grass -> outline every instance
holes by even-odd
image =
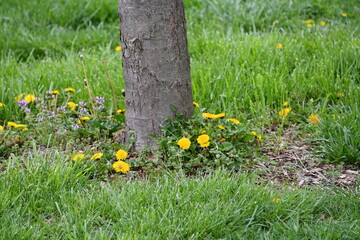
[[[190,179],[182,174],[170,174],[152,180],[132,181],[121,179],[110,182],[91,181],[81,169],[66,164],[68,160],[57,152],[43,153],[34,147],[31,154],[27,160],[11,157],[7,163],[7,171],[1,175],[0,188],[1,192],[0,215],[1,226],[0,231],[1,239],[27,238],[36,239],[48,238],[53,239],[71,238],[76,239],[227,239],[231,238],[250,239],[308,239],[357,239],[359,230],[359,202],[358,193],[341,190],[323,190],[279,189],[257,185],[252,177],[241,174],[235,174],[219,170],[209,176]],[[274,199],[281,199],[276,203]]]
[[[29,132],[0,131],[0,239],[7,239],[231,239],[359,239],[359,187],[345,190],[334,187],[319,189],[301,189],[265,184],[258,185],[255,175],[215,169],[210,175],[187,178],[183,172],[154,172],[146,179],[110,173],[113,150],[119,147],[103,134],[107,130],[90,128],[100,122],[89,123],[89,131],[94,130],[98,142],[91,144],[92,139],[67,132],[65,124],[59,128],[55,120],[50,124],[33,124]],[[185,0],[194,100],[200,104],[199,112],[225,113],[242,121],[243,125],[255,130],[266,138],[265,133],[275,126],[278,136],[287,128],[300,129],[297,135],[308,136],[317,143],[324,160],[359,164],[360,59],[359,23],[360,10],[358,0],[308,0],[298,1]],[[89,1],[71,0],[51,1],[29,0],[0,1],[0,102],[7,106],[0,108],[0,127],[10,121],[29,124],[33,120],[20,109],[13,99],[21,93],[44,97],[46,91],[73,87],[76,91],[72,100],[77,103],[89,97],[83,82],[84,74],[79,54],[83,55],[89,83],[94,95],[105,97],[106,115],[114,117],[113,110],[126,108],[120,90],[124,88],[121,65],[121,53],[114,50],[120,44],[117,14],[117,2],[113,0]],[[105,159],[101,176],[94,174],[92,165],[70,164],[69,159],[81,149],[87,151],[105,150]],[[293,108],[284,121],[277,115],[285,100]],[[117,106],[112,105],[113,99],[106,69],[115,86]],[[319,114],[320,125],[309,124],[309,114]],[[28,140],[23,147],[5,145],[23,141],[17,135]],[[141,158],[149,165],[153,164],[145,153]],[[303,21],[312,19],[315,24],[310,27]],[[212,156],[222,155],[220,147]],[[178,151],[178,146],[174,143],[171,151]],[[181,136],[171,136],[172,141]],[[283,48],[275,48],[280,42]],[[173,131],[185,132],[180,128]],[[278,203],[271,201],[280,198]]]

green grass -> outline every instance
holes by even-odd
[[[0,239],[266,239],[359,239],[359,188],[353,188],[346,191],[333,187],[326,189],[289,189],[285,187],[255,184],[255,176],[219,170],[205,177],[186,178],[183,173],[150,174],[148,180],[126,179],[120,175],[100,177],[92,173],[88,165],[71,165],[68,160],[82,147],[92,148],[88,142],[64,131],[42,136],[39,132],[48,133],[57,127],[52,125],[38,131],[33,138],[23,131],[20,135],[24,138],[37,139],[37,143],[30,141],[21,148],[14,147],[0,158]],[[264,133],[269,129],[280,124],[278,113],[284,101],[288,101],[292,109],[283,126],[291,128],[294,123],[305,134],[320,143],[319,149],[328,161],[359,163],[359,154],[360,56],[360,9],[358,0],[301,0],[292,1],[278,0],[252,1],[230,0],[185,0],[194,101],[199,102],[201,111],[217,113],[226,112],[229,116],[238,118],[258,132]],[[21,93],[30,93],[43,98],[47,90],[62,90],[68,87],[76,88],[75,102],[88,99],[79,53],[84,54],[84,62],[91,88],[96,96],[105,96],[107,109],[123,109],[125,105],[120,91],[124,87],[121,64],[121,53],[114,50],[120,43],[116,0],[87,1],[73,0],[50,1],[30,0],[0,1],[0,102],[7,105],[0,108],[0,125],[13,121],[29,124],[29,118],[18,108],[14,98]],[[105,68],[114,82],[118,100],[118,106],[112,106],[112,97]],[[0,143],[13,143],[17,133],[0,133]],[[320,124],[316,127],[308,123],[308,114],[319,114]],[[111,159],[114,148],[107,141],[101,143]],[[316,25],[310,29],[303,21],[313,19]],[[332,114],[340,114],[346,118],[332,119]],[[279,203],[272,203],[273,198],[281,198]],[[111,162],[107,162],[103,169],[110,168]],[[278,43],[284,44],[282,49],[276,49]],[[326,21],[326,26],[320,26],[320,21]],[[0,149],[8,150],[3,144]]]
[[[82,169],[69,165],[68,160],[58,153],[43,153],[34,147],[29,157],[25,160],[14,156],[9,159],[6,165],[7,169],[0,177],[0,191],[1,195],[0,210],[0,239],[17,239],[21,238],[34,239],[169,239],[291,239],[355,239],[359,237],[360,201],[357,191],[305,190],[287,189],[279,190],[270,186],[265,187],[254,183],[254,179],[246,175],[217,171],[209,176],[190,179],[181,174],[163,176],[152,180],[130,181],[120,178],[111,182],[90,181]],[[277,198],[281,199],[277,204],[271,201]]]

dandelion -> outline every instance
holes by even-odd
[[[4,128],[4,127],[0,125],[0,130],[1,132]]]
[[[288,115],[292,109],[293,108],[289,107],[287,108],[281,109],[278,113],[280,117],[284,117]]]
[[[130,165],[127,163],[123,161],[118,161],[114,163],[113,163],[112,167],[114,168],[115,172],[121,172],[125,174],[130,171]]]
[[[86,116],[84,117],[80,117],[80,120],[85,121],[91,120],[89,119],[91,118]]]
[[[24,98],[25,101],[29,103],[34,101],[35,100],[35,96],[31,94],[27,94]]]
[[[192,102],[195,107],[199,107],[199,104],[195,102]]]
[[[122,47],[120,46],[116,46],[115,49],[115,51],[121,51],[122,49]]]
[[[324,21],[320,21],[319,25],[320,23],[320,26],[325,26],[326,24],[326,22]]]
[[[224,117],[225,115],[225,113],[214,114],[210,113],[204,113],[201,115],[205,118],[215,119]]]
[[[13,127],[18,128],[27,128],[27,125],[23,124],[17,124]]]
[[[250,133],[255,136],[258,134],[254,131],[251,131]]]
[[[52,95],[56,95],[60,94],[60,92],[56,90],[55,91],[51,91],[48,93]]]
[[[277,44],[276,45],[276,49],[280,49],[283,48],[283,44],[279,43]]]
[[[4,107],[5,105],[5,104],[0,102],[0,107]]]
[[[116,114],[121,114],[126,112],[126,110],[124,109],[120,109],[116,111]]]
[[[75,92],[75,89],[73,88],[67,88],[66,87],[65,92]]]
[[[226,138],[222,138],[221,137],[220,142],[225,142],[226,140]]]
[[[199,133],[202,134],[206,134],[207,131],[205,130],[203,130]]]
[[[342,18],[343,17],[347,17],[347,14],[345,13],[341,13]]]
[[[278,198],[276,198],[271,201],[274,203],[279,203],[280,201],[280,199]]]
[[[73,156],[72,160],[77,161],[83,159],[85,155],[81,153],[77,153]]]
[[[14,122],[7,122],[7,125],[13,127],[15,127],[17,124]]]
[[[218,129],[219,128],[223,130],[226,128],[222,125],[218,125]]]
[[[199,144],[203,144],[209,141],[210,137],[206,134],[204,134],[200,135],[197,139],[197,141]]]
[[[191,142],[189,138],[180,138],[182,139],[178,140],[177,144],[178,144],[180,148],[186,150],[190,148]]]
[[[17,102],[22,99],[23,95],[24,94],[19,94],[15,99],[16,103]]]
[[[68,102],[67,104],[70,108],[71,111],[74,111],[77,105],[76,103],[72,102]]]
[[[286,100],[283,104],[284,107],[287,107],[289,105],[287,101]]]
[[[116,158],[119,160],[123,160],[127,158],[128,154],[125,150],[121,149],[117,151],[116,154]]]
[[[308,116],[308,118],[314,125],[318,125],[318,124],[320,120],[318,116],[318,114],[312,114]]]
[[[234,118],[231,118],[227,120],[230,121],[236,124],[240,124],[240,121]]]
[[[92,156],[90,159],[91,160],[95,160],[100,159],[103,155],[103,153],[96,153],[93,155]]]
[[[261,135],[257,135],[256,137],[259,141],[263,141],[262,136]]]
[[[204,142],[206,143],[202,143],[201,142],[200,147],[204,148],[209,146],[210,144],[210,142]]]
[[[310,19],[309,20],[305,20],[304,23],[307,24],[313,24],[314,22],[314,20]]]

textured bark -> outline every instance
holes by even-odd
[[[133,129],[136,139],[135,150],[140,150],[145,146],[156,147],[153,136],[160,136],[160,128],[167,116],[173,118],[176,114],[171,110],[170,105],[176,106],[178,111],[188,118],[193,115],[192,94],[190,72],[190,62],[187,44],[186,27],[183,0],[119,0],[120,33],[123,51],[123,67],[125,83],[126,119],[126,126],[127,138]]]

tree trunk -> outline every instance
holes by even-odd
[[[135,132],[135,150],[141,150],[144,146],[156,147],[153,137],[161,135],[160,128],[167,117],[173,118],[176,114],[171,110],[170,105],[176,106],[178,112],[188,118],[193,115],[192,94],[190,71],[190,60],[188,52],[184,9],[183,0],[119,0],[120,31],[123,53],[123,66],[125,85],[126,117],[126,126],[127,138],[130,137],[131,132]]]

